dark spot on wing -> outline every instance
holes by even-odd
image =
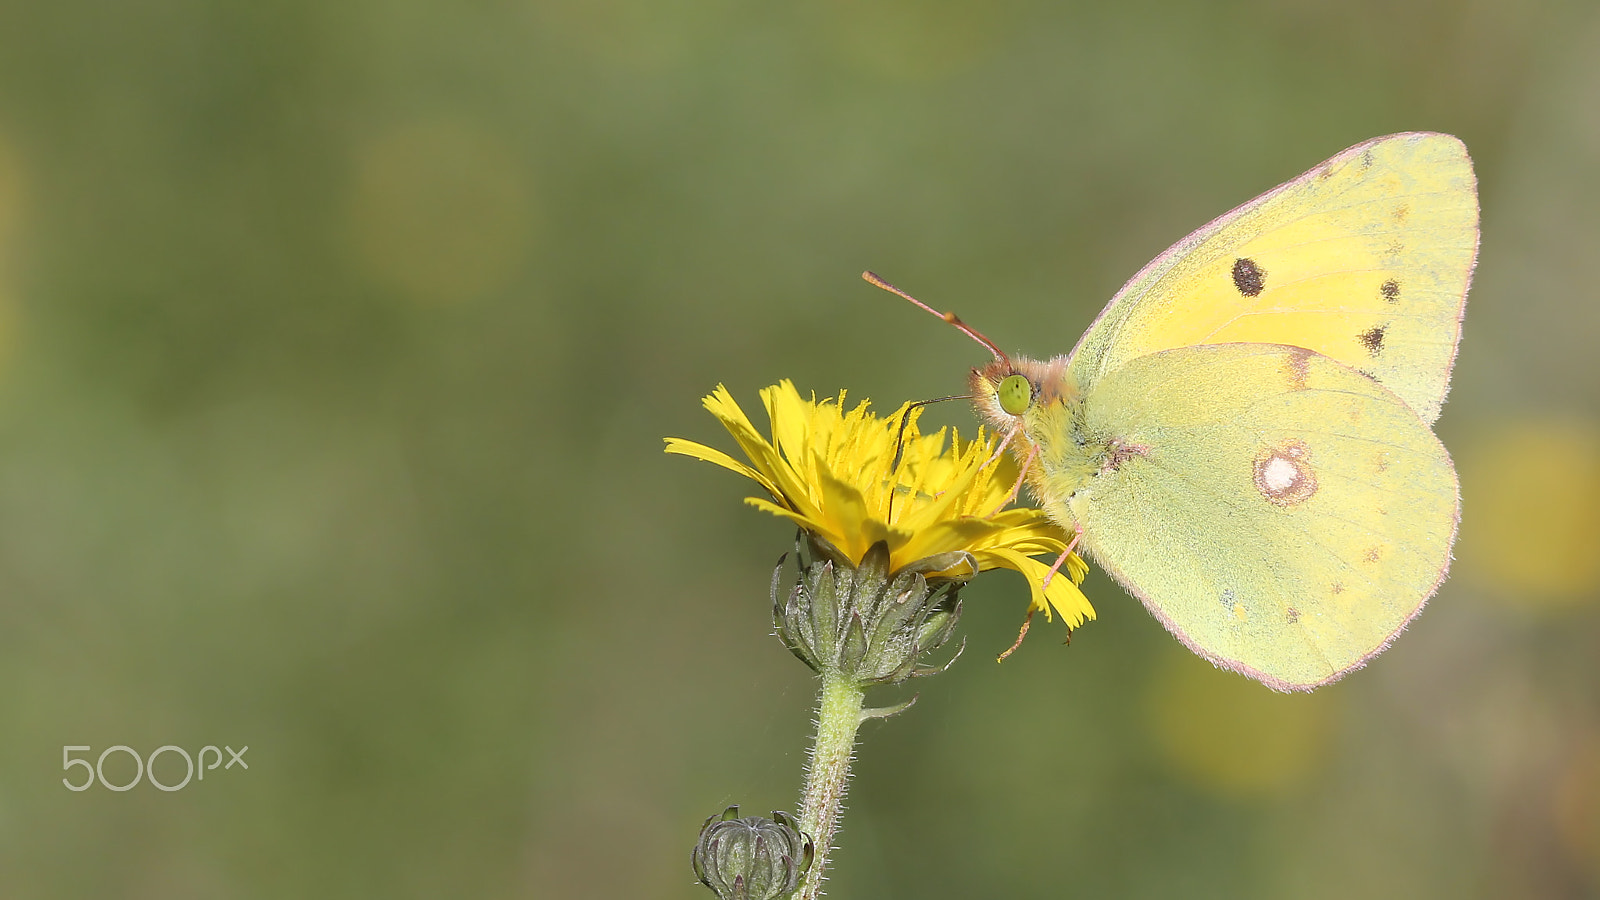
[[[1367,350],[1371,356],[1376,357],[1383,349],[1386,330],[1387,326],[1378,326],[1358,335],[1358,340]]]
[[[1392,279],[1383,283],[1380,289],[1381,296],[1388,302],[1398,302],[1400,291],[1400,284],[1396,281]]]
[[[1287,611],[1286,619],[1289,624],[1294,624],[1300,619],[1300,613],[1296,608],[1290,607]]]
[[[1237,290],[1243,295],[1249,297],[1256,297],[1264,290],[1266,273],[1253,260],[1246,258],[1238,258],[1235,263],[1231,272],[1233,282]]]

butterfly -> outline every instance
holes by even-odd
[[[971,394],[980,418],[1006,436],[1039,503],[1091,557],[1196,654],[1282,691],[1309,690],[1336,680],[1383,652],[1445,579],[1459,519],[1459,485],[1449,454],[1431,430],[1447,391],[1479,239],[1476,180],[1465,146],[1452,135],[1406,132],[1358,144],[1193,232],[1151,262],[1116,294],[1069,354],[1044,361],[1009,355],[951,314],[939,314],[989,347],[996,360],[970,373]]]

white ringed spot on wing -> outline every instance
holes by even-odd
[[[1263,447],[1255,457],[1253,481],[1258,491],[1267,501],[1282,507],[1294,506],[1313,496],[1319,488],[1307,448],[1298,441],[1289,441],[1280,445]]]

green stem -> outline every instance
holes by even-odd
[[[838,674],[824,671],[819,696],[816,735],[809,762],[800,818],[802,830],[812,838],[815,848],[815,857],[797,896],[798,900],[814,900],[819,896],[848,780],[856,734],[861,723],[865,689]]]

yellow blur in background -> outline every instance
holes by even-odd
[[[1338,694],[1326,691],[1307,695],[1287,695],[1260,690],[1249,680],[1218,678],[1207,663],[1178,654],[1166,654],[1152,677],[1145,702],[1150,734],[1174,771],[1197,785],[1225,794],[1249,797],[1287,791],[1317,775],[1331,749],[1330,737],[1336,730]]]
[[[1600,597],[1600,548],[1594,539],[1600,534],[1600,422],[1568,414],[1565,418],[1513,416],[1464,442],[1460,450],[1464,500],[1472,509],[1462,528],[1461,554],[1466,568],[1509,605],[1532,610],[1554,610],[1588,604]]]

